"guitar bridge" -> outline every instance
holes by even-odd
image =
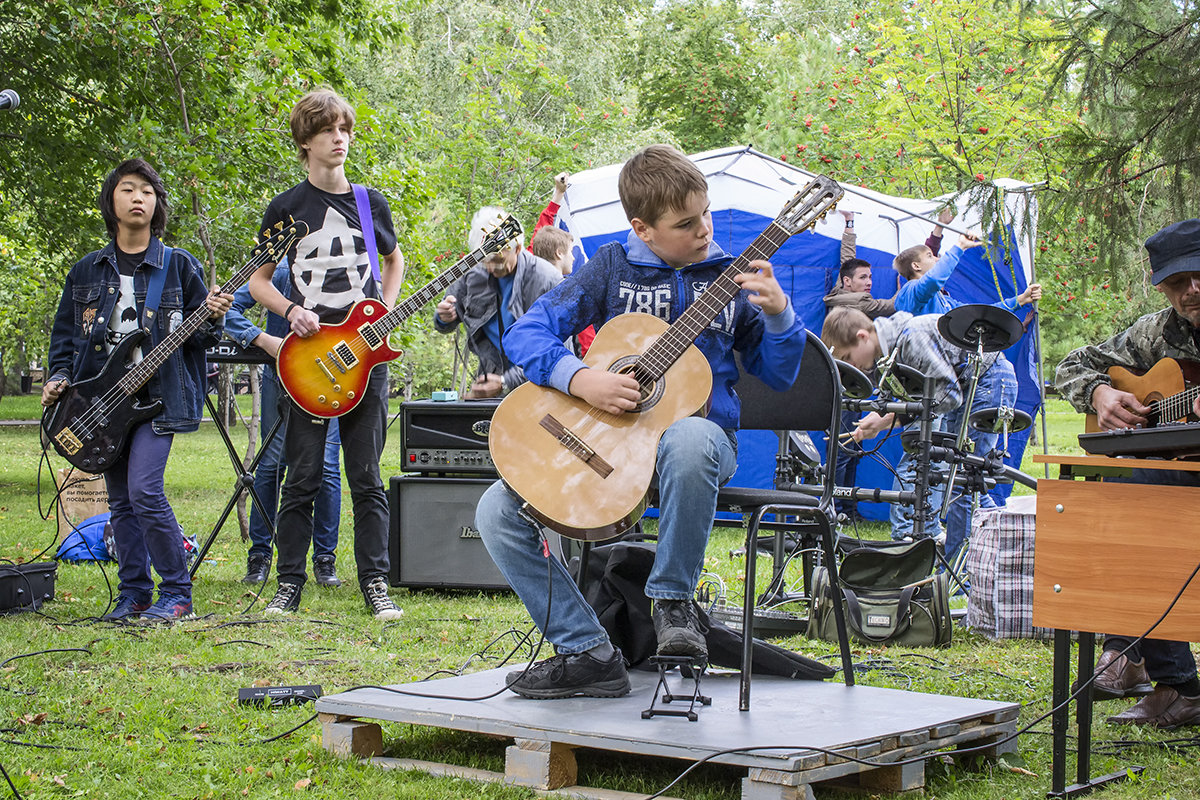
[[[68,428],[64,428],[54,439],[68,455],[75,455],[82,447],[82,441]]]
[[[607,478],[614,468],[581,439],[550,414],[547,414],[539,423],[543,428],[550,432],[561,445],[575,455],[602,478]]]

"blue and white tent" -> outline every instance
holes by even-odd
[[[775,217],[796,191],[810,180],[813,174],[744,146],[702,152],[691,157],[708,179],[715,239],[726,252],[739,254]],[[1036,204],[1023,183],[1002,181],[1006,218],[1013,221],[1002,236],[990,235],[992,246],[968,250],[946,289],[962,302],[992,303],[1021,291],[1031,282],[1036,229]],[[888,298],[898,289],[901,279],[892,267],[893,257],[902,249],[924,242],[943,199],[921,200],[886,195],[863,188],[845,186],[846,192],[837,209],[856,212],[857,256],[873,264],[873,293]],[[819,333],[825,314],[823,298],[836,283],[844,221],[835,211],[811,229],[790,238],[771,259],[777,277],[808,327]],[[618,197],[617,180],[621,163],[573,174],[556,222],[576,239],[576,264],[610,240],[625,240],[629,226]],[[740,434],[739,469],[732,483],[743,486],[770,486],[777,443],[772,436],[761,433]],[[1007,353],[1017,369],[1019,384],[1018,407],[1033,415],[1041,403],[1035,335],[1029,333]],[[858,485],[891,488],[889,468],[865,458],[858,467]],[[959,200],[953,227],[963,230],[979,228],[980,210]],[[1009,437],[1013,463],[1019,463],[1027,440],[1027,433]],[[880,450],[893,465],[900,455],[897,435]],[[864,515],[886,518],[886,508],[859,504]],[[1022,321],[1030,332],[1036,331],[1032,312]],[[947,247],[958,237],[947,231]]]

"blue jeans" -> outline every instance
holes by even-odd
[[[845,452],[840,447],[837,452],[837,460],[835,468],[835,477],[836,485],[842,487],[854,487],[856,480],[856,469],[858,460],[861,456]],[[862,417],[857,411],[843,410],[841,414],[841,420],[840,433],[847,433],[855,430],[857,421]],[[835,509],[840,513],[851,513],[857,510],[857,502],[849,499],[835,498]],[[846,438],[844,447],[861,452],[861,445]]]
[[[980,376],[974,400],[969,410],[965,408],[965,385],[963,402],[959,407],[934,419],[934,429],[957,434],[964,416],[981,409],[995,407],[1013,407],[1016,401],[1017,385],[1014,368],[1011,363],[1001,354],[990,368]],[[972,497],[967,492],[953,500],[945,520],[946,540],[944,549],[946,560],[951,563],[969,532]],[[912,508],[893,503],[890,514],[893,539],[899,539],[912,534]],[[995,449],[1001,435],[968,428],[968,437],[974,444],[974,454],[982,456]],[[933,517],[927,520],[925,534],[937,536],[940,526],[937,519],[944,501],[944,487],[932,488],[930,495]],[[915,485],[915,467],[912,457],[906,452],[896,468],[901,477],[894,485],[896,489],[903,483],[905,489],[911,490]],[[995,501],[988,493],[981,493],[980,506],[985,508],[996,507]],[[946,472],[949,465],[939,464],[941,471]],[[966,383],[970,376],[961,382]]]
[[[914,506],[894,502],[889,509],[889,519],[892,539],[900,540],[913,535],[914,523]],[[897,464],[892,491],[914,491],[916,483],[916,468],[914,456],[905,450]],[[943,499],[942,488],[930,487],[929,501],[930,511],[926,517],[923,532],[926,537],[937,536],[941,531],[941,524],[938,516]],[[932,430],[941,430],[943,422],[942,416],[934,416],[931,422]],[[919,421],[910,425],[910,429],[919,427]]]
[[[272,535],[270,527],[276,520],[280,486],[284,478],[286,465],[282,459],[283,447],[287,426],[286,418],[269,444],[255,472],[254,489],[268,512],[265,521],[256,504],[252,503],[249,524],[250,547],[248,555],[271,555]],[[340,438],[337,420],[332,419],[328,428],[325,444],[323,482],[315,501],[313,514],[312,549],[314,557],[336,554],[341,510],[341,479],[339,465]],[[265,437],[280,416],[280,385],[273,366],[268,365],[262,372],[261,391],[260,434]]]
[[[159,574],[159,594],[173,594],[191,598],[192,583],[187,567],[180,527],[166,498],[164,486],[164,473],[174,436],[154,433],[152,422],[144,422],[131,430],[128,445],[124,453],[105,474],[113,533],[118,555],[119,591],[140,601],[150,600],[154,586],[151,567]]]
[[[981,409],[997,407],[1013,408],[1016,400],[1017,386],[1014,367],[1006,358],[1000,355],[996,362],[980,377],[974,401],[969,410],[964,407],[966,402],[944,416],[943,430],[957,433],[964,418]],[[951,503],[945,522],[946,536],[944,549],[947,562],[952,563],[970,532],[972,504],[972,495],[968,492],[960,492]],[[982,432],[968,427],[968,437],[974,444],[974,455],[983,456],[995,449],[1000,440],[1000,434]],[[990,494],[983,492],[979,494],[980,508],[995,508],[997,504]]]
[[[380,364],[373,368],[359,403],[350,411],[338,418],[345,471],[352,499],[354,519],[354,552],[359,586],[389,573],[388,533],[389,529],[389,509],[380,471],[380,459],[385,440],[387,409],[387,364]],[[288,425],[284,443],[284,458],[287,464],[287,472],[281,495],[277,529],[277,574],[279,580],[304,585],[306,560],[314,528],[314,504],[323,484],[325,447],[329,419],[310,416],[288,398]]]
[[[657,451],[660,519],[655,562],[644,591],[652,599],[690,599],[702,570],[704,553],[715,515],[717,491],[731,478],[736,466],[736,446],[731,436],[714,423],[700,417],[688,417],[670,426],[661,438]],[[476,508],[476,526],[491,557],[524,604],[531,617],[559,653],[581,653],[608,640],[607,633],[560,561],[543,556],[539,527],[520,513],[521,500],[499,480],[486,490]],[[553,614],[547,621],[547,597]]]
[[[1188,643],[1183,642],[1146,638],[1128,653],[1130,660],[1137,661],[1144,658],[1147,672],[1153,681],[1169,685],[1182,684],[1197,676],[1197,665]],[[1200,487],[1200,473],[1166,470],[1147,470],[1135,469],[1130,478],[1105,478],[1106,481],[1117,482]],[[1123,650],[1134,640],[1130,637],[1106,636],[1104,642],[1104,650]]]

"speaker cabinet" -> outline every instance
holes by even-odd
[[[390,539],[391,585],[418,588],[506,589],[508,585],[490,557],[475,527],[474,519],[477,501],[495,478],[447,477],[427,477],[416,474],[391,477],[389,494],[391,535]]]

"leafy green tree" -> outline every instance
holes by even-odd
[[[1072,200],[1082,203],[1106,225],[1123,234],[1147,232],[1140,216],[1149,198],[1161,201],[1163,214],[1195,214],[1196,181],[1200,171],[1200,134],[1194,121],[1200,113],[1200,68],[1195,57],[1200,45],[1200,8],[1194,2],[1101,0],[1083,6],[1063,5],[1054,18],[1055,32],[1044,38],[1059,46],[1061,54],[1056,63],[1060,80],[1079,86],[1073,97],[1081,112],[1080,122],[1064,137],[1071,159],[1068,171]]]
[[[682,0],[657,6],[643,26],[631,72],[638,76],[639,119],[645,124],[661,124],[673,133],[685,150],[691,152],[732,145],[748,120],[756,116],[765,87],[760,53],[764,46],[761,7],[732,0]]]

